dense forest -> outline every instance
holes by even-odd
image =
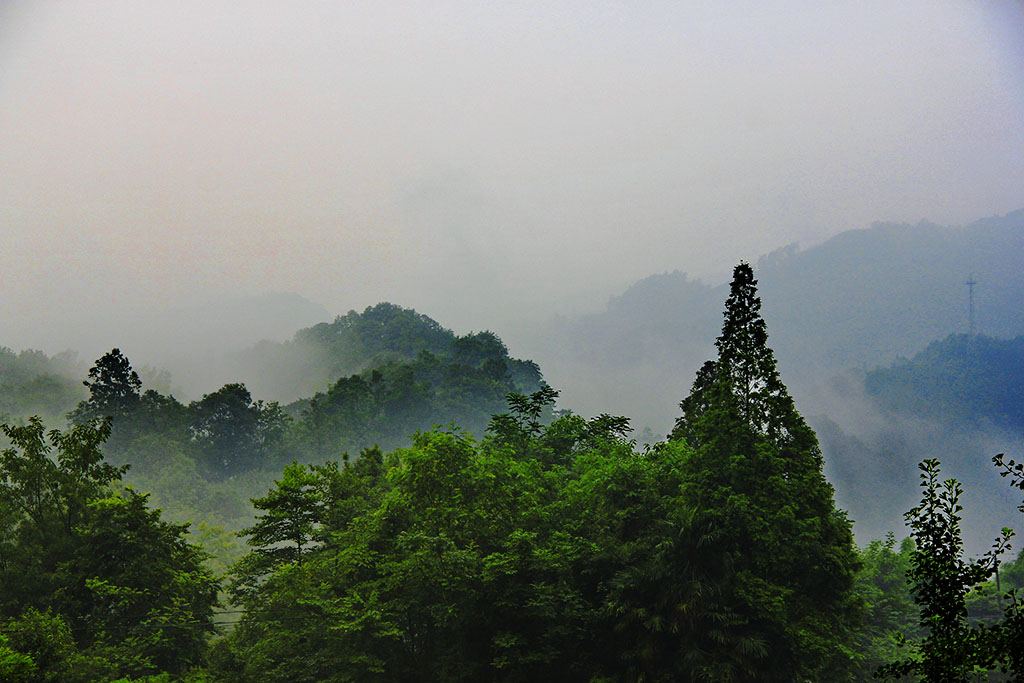
[[[888,411],[959,424],[975,425],[980,422],[987,422],[1004,429],[1024,434],[1024,336],[1003,340],[981,335],[958,334],[933,343],[910,359],[901,358],[888,367],[878,368],[866,374],[864,382],[869,395]]]
[[[721,681],[1016,680],[1023,669],[1024,618],[1011,591],[1024,587],[1024,554],[1012,554],[1007,529],[985,556],[966,559],[961,528],[961,485],[930,459],[919,465],[919,501],[906,515],[909,537],[885,536],[857,548],[848,516],[837,507],[819,443],[780,376],[750,265],[735,268],[714,357],[700,368],[689,391],[680,388],[675,426],[665,440],[639,446],[625,417],[604,413],[589,419],[559,408],[536,363],[511,358],[502,340],[489,331],[459,336],[417,312],[386,303],[302,330],[291,343],[254,346],[248,359],[277,368],[294,402],[260,400],[238,381],[183,404],[156,370],[137,371],[117,348],[95,361],[82,385],[74,357],[0,351],[6,446],[0,455],[0,680],[21,681],[578,681]],[[1019,429],[1019,382],[1007,387],[1007,372],[1020,372],[1021,342],[959,336],[937,343],[913,359],[868,373],[864,384],[887,411],[925,411],[913,397],[935,394],[935,411],[967,421],[980,412]],[[1024,488],[1024,466],[998,455],[988,466],[1006,477],[1006,487]]]

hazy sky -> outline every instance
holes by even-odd
[[[126,310],[124,325],[141,306],[176,306],[267,290],[296,292],[339,313],[383,300],[416,307],[460,332],[601,306],[609,295],[642,276],[677,268],[709,278],[796,239],[806,245],[875,220],[961,223],[1024,206],[1024,4],[1011,1],[801,2],[257,2],[3,1],[0,11],[0,346],[78,347],[75,338],[57,343],[51,337]]]

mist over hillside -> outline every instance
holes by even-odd
[[[969,332],[968,279],[974,276],[976,329],[994,338],[1024,335],[1024,209],[957,227],[877,223],[868,229],[848,231],[805,251],[792,244],[760,258],[755,268],[764,315],[783,378],[821,441],[827,472],[837,489],[837,502],[852,515],[859,538],[872,538],[903,527],[902,512],[910,508],[916,495],[917,463],[932,456],[944,461],[944,473],[965,482],[966,522],[974,551],[981,551],[999,527],[1012,524],[1016,512],[1012,493],[990,463],[998,451],[1019,458],[1024,452],[1024,432],[1000,419],[982,401],[970,409],[973,423],[958,410],[955,419],[945,420],[930,401],[935,400],[948,407],[953,398],[893,385],[885,396],[871,395],[863,387],[866,372],[919,352],[951,334]],[[632,417],[641,437],[663,438],[679,414],[678,401],[687,394],[700,364],[714,356],[728,285],[708,285],[677,271],[647,277],[609,301],[605,312],[550,321],[536,346],[525,350],[543,366],[549,382],[563,391],[562,404],[586,414],[607,410]],[[913,400],[919,409],[893,413],[892,403]]]
[[[973,274],[978,330],[995,337],[1024,335],[1024,209],[1002,216],[983,219],[963,227],[943,227],[924,222],[916,225],[875,224],[869,229],[846,231],[818,246],[800,251],[794,244],[762,257],[755,267],[764,314],[783,377],[807,412],[813,413],[822,382],[849,368],[867,369],[916,352],[951,333],[968,331],[968,292],[964,282]],[[563,390],[563,402],[584,413],[612,410],[632,417],[641,425],[650,425],[658,433],[667,432],[676,414],[676,404],[688,389],[698,367],[715,353],[713,344],[720,331],[720,310],[728,290],[725,284],[710,286],[677,271],[647,277],[610,301],[605,311],[594,315],[555,319],[522,352],[541,363],[551,384]]]
[[[759,258],[755,270],[770,338],[784,380],[819,437],[839,503],[855,518],[860,537],[875,537],[902,526],[901,514],[914,499],[917,463],[928,456],[943,459],[949,474],[967,483],[968,526],[981,540],[989,530],[1012,521],[1013,501],[988,462],[996,451],[1018,456],[1024,451],[1024,435],[1016,422],[1007,424],[996,386],[1019,361],[1008,357],[996,339],[1024,334],[1024,272],[1024,209],[959,227],[881,224],[844,233],[805,251],[792,244]],[[456,334],[427,315],[386,303],[328,320],[325,308],[293,294],[266,294],[146,313],[107,326],[105,342],[83,338],[86,348],[120,346],[134,359],[146,386],[187,401],[230,383],[244,382],[255,397],[287,403],[324,395],[339,379],[376,367],[431,368],[452,358],[476,368],[473,347],[493,345],[505,365],[500,375],[520,387],[534,387],[542,367],[548,384],[562,392],[558,406],[586,416],[607,413],[629,416],[641,441],[662,439],[679,414],[678,402],[688,392],[697,368],[714,355],[727,285],[709,285],[677,271],[646,277],[610,300],[602,313],[557,319],[521,339],[515,352],[539,362],[515,360],[495,334]],[[4,413],[15,417],[25,405],[58,420],[80,398],[84,356],[6,352]],[[967,278],[975,278],[976,327],[994,339],[984,347],[1003,360],[986,371],[988,400],[965,407],[958,395],[939,395],[926,387],[953,386],[949,378],[931,373],[907,378],[906,373],[929,363],[958,368],[959,361],[942,356],[958,346],[953,341],[914,357],[934,341],[968,328]],[[487,410],[473,412],[473,427],[479,432],[489,410],[501,407],[489,399]],[[296,402],[295,416],[307,406]]]
[[[58,354],[70,349],[87,368],[90,362],[115,346],[121,348],[141,367],[146,365],[171,371],[176,392],[196,396],[214,389],[225,381],[244,381],[240,378],[225,377],[231,373],[223,364],[222,357],[225,352],[243,350],[263,340],[284,341],[299,329],[327,319],[330,313],[322,306],[292,292],[253,292],[243,295],[226,296],[212,293],[202,297],[180,299],[167,308],[138,303],[126,307],[101,298],[89,306],[64,313],[54,312],[28,332],[18,321],[4,320],[0,326],[3,336],[0,343],[14,349],[39,349],[51,354]]]

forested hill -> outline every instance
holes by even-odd
[[[86,424],[94,418],[114,416],[113,431],[103,448],[107,458],[119,465],[132,465],[126,481],[153,494],[152,499],[176,521],[201,520],[236,530],[252,519],[247,500],[265,490],[285,462],[322,462],[376,446],[388,450],[409,445],[411,436],[439,424],[454,424],[481,437],[493,414],[503,412],[509,392],[532,393],[543,387],[540,369],[534,362],[510,358],[504,342],[490,331],[457,336],[425,315],[387,303],[300,331],[288,344],[263,344],[249,353],[255,383],[245,374],[188,402],[179,401],[169,390],[169,378],[144,367],[139,373],[117,348],[106,354],[86,373],[70,353],[52,357],[36,351],[15,352],[0,348],[1,422],[24,424],[31,415],[42,414],[49,425]],[[313,389],[284,407],[273,399],[277,393],[265,390],[272,370],[283,376],[290,367]]]
[[[819,437],[829,473],[841,504],[858,523],[858,533],[870,538],[901,527],[901,520],[893,511],[909,508],[913,500],[910,492],[920,460],[929,457],[942,458],[948,473],[966,484],[965,505],[968,511],[972,553],[987,549],[987,530],[1017,524],[1012,513],[1015,503],[991,464],[992,456],[1001,452],[1018,461],[1024,453],[1024,336],[1003,340],[980,335],[956,334],[934,342],[910,358],[902,358],[864,373],[858,369],[837,377],[829,384],[834,396],[827,407],[815,406],[821,412],[809,418]]]
[[[187,408],[171,395],[172,376],[149,367],[138,368],[142,388],[165,413],[170,402],[177,404],[175,421],[189,412],[202,413],[198,406],[239,399],[247,407],[255,400],[287,399],[286,413],[318,443],[330,432],[330,450],[358,449],[376,443],[391,449],[401,444],[416,431],[440,423],[455,422],[476,433],[482,433],[491,415],[503,409],[507,392],[531,393],[542,386],[540,367],[532,361],[511,358],[502,339],[488,331],[459,336],[424,314],[383,302],[360,313],[353,312],[296,332],[293,341],[282,343],[264,342],[238,355],[227,354],[216,374],[224,376],[222,388],[211,386]],[[36,413],[57,424],[88,394],[82,384],[87,368],[72,351],[52,356],[33,350],[16,352],[0,346],[0,418],[16,422]]]
[[[18,416],[39,415],[49,418],[62,418],[65,413],[86,395],[79,376],[82,370],[76,356],[70,352],[49,356],[39,350],[24,350],[16,352],[6,347],[0,347],[0,421],[7,421]]]
[[[1024,308],[1020,304],[1024,283],[1024,213],[1023,209],[960,227],[876,223],[869,229],[846,231],[820,245],[802,251],[794,244],[760,258],[756,269],[772,340],[782,369],[799,396],[804,386],[849,368],[874,367],[917,352],[931,342],[968,329],[968,290],[964,283],[972,274],[976,281],[975,298],[979,331],[998,338],[1024,335]],[[726,285],[711,286],[674,272],[648,277],[610,301],[604,313],[554,321],[531,355],[547,368],[550,383],[563,389],[564,402],[583,412],[610,408],[656,426],[667,424],[680,392],[713,349],[712,343],[719,332],[716,308],[727,292]]]
[[[960,334],[933,343],[910,359],[901,358],[888,367],[878,368],[866,374],[864,383],[867,393],[881,406],[896,413],[963,425],[991,424],[1024,435],[1024,335],[1007,341],[984,336],[971,336]]]
[[[525,390],[534,390],[540,377],[536,363],[510,358],[503,342],[490,331],[459,336],[426,315],[384,301],[361,312],[349,311],[346,315],[299,330],[291,341],[280,343],[264,341],[242,352],[227,355],[225,363],[237,377],[243,377],[254,393],[277,400],[290,401],[308,397],[324,389],[341,377],[359,373],[385,364],[416,361],[424,353],[460,364],[476,367],[488,360],[494,360],[489,371],[503,377],[507,374],[513,383]]]

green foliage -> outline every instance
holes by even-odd
[[[200,521],[191,528],[189,537],[192,543],[203,549],[207,556],[204,565],[211,570],[213,576],[220,580],[227,574],[228,568],[242,557],[244,550],[235,533],[229,531],[222,526],[210,524]]]
[[[278,396],[295,397],[309,396],[343,377],[370,372],[373,368],[414,362],[424,353],[443,360],[448,364],[482,370],[489,379],[502,383],[510,381],[521,391],[532,391],[538,389],[540,375],[535,363],[509,358],[504,343],[490,331],[460,337],[427,316],[389,303],[380,303],[359,313],[352,311],[328,323],[322,323],[299,331],[292,342],[281,344],[264,343],[247,352],[242,360],[249,374],[268,378],[264,390],[274,390]]]
[[[939,461],[927,460],[920,464],[923,493],[921,503],[906,514],[915,544],[908,573],[915,601],[920,607],[920,626],[925,635],[908,658],[884,666],[879,673],[887,677],[919,676],[922,681],[940,683],[971,680],[975,674],[992,669],[999,654],[993,632],[981,625],[970,624],[967,618],[966,596],[971,589],[993,574],[997,558],[1007,545],[1011,533],[1007,528],[990,553],[978,560],[964,560],[960,527],[960,484],[954,478],[939,482]]]
[[[362,314],[351,313],[332,326],[318,327],[310,337],[339,350],[353,344],[364,352],[384,363],[357,375],[337,379],[327,391],[283,409],[276,403],[254,400],[245,384],[229,384],[187,405],[150,388],[143,391],[127,358],[116,349],[96,361],[89,378],[90,397],[69,415],[73,421],[86,421],[91,415],[110,413],[114,423],[105,447],[111,462],[132,464],[127,480],[141,489],[153,491],[152,499],[167,511],[167,518],[182,522],[197,519],[230,533],[251,524],[253,509],[248,500],[269,485],[283,463],[293,459],[316,462],[342,457],[380,444],[389,449],[408,443],[410,433],[455,420],[480,433],[484,430],[491,415],[502,407],[506,392],[520,387],[539,387],[541,373],[534,363],[509,358],[502,340],[488,332],[457,337],[424,316],[390,305],[380,305]],[[203,535],[215,557],[208,563],[219,571],[238,559],[239,549],[213,536]],[[170,379],[149,370],[166,389]]]
[[[547,407],[557,398],[558,392],[546,385],[529,396],[511,392],[507,397],[509,412],[494,415],[491,419],[488,429],[496,443],[522,450],[530,446],[544,431],[541,425],[541,419]]]
[[[730,557],[732,568],[724,604],[735,616],[732,637],[758,646],[747,646],[739,671],[758,671],[758,680],[843,680],[853,668],[852,631],[861,609],[852,587],[857,562],[849,520],[834,507],[832,489],[822,474],[822,458],[815,435],[802,419],[778,374],[774,355],[768,344],[752,269],[742,262],[735,270],[721,334],[717,341],[718,359],[702,366],[690,395],[680,403],[683,413],[671,435],[695,447],[694,455],[687,460],[686,496],[723,534],[722,551]]]
[[[895,536],[889,533],[884,540],[874,540],[860,552],[861,567],[857,574],[855,590],[865,607],[865,618],[857,635],[855,680],[870,681],[881,666],[898,658],[905,638],[917,639],[923,633],[918,625],[919,610],[914,602],[906,576],[911,567],[911,558],[915,547],[912,538],[904,539],[897,549]]]
[[[50,357],[40,351],[26,350],[16,353],[7,347],[0,347],[0,419],[26,418],[31,415],[44,415],[51,418],[63,417],[82,398],[83,390],[80,382],[73,378],[80,372],[73,353],[67,352]]]
[[[625,420],[604,415],[590,420],[564,414],[545,427],[540,421],[557,393],[547,388],[528,396],[510,396],[513,414],[494,417],[494,429],[481,444],[458,432],[432,431],[418,435],[411,446],[387,456],[368,450],[351,465],[291,466],[268,494],[254,502],[262,513],[248,533],[253,550],[237,567],[232,594],[248,610],[240,625],[213,652],[214,672],[228,680],[445,680],[598,680],[621,677],[623,670],[642,680],[689,680],[723,671],[735,650],[758,645],[727,633],[731,617],[720,602],[724,556],[714,551],[721,535],[682,499],[684,463],[691,453],[683,444],[666,444],[639,454],[624,437]],[[718,652],[725,664],[701,650]]]
[[[372,358],[380,359],[389,357],[412,358],[424,350],[433,353],[443,352],[452,342],[452,334],[426,315],[388,303],[381,303],[364,310],[361,314],[351,311],[344,316],[340,316],[331,323],[322,323],[299,332],[296,336],[296,342],[313,342],[334,352],[339,371],[337,375],[344,374],[344,370]]]
[[[61,683],[70,679],[80,678],[81,671],[76,671],[80,658],[66,620],[49,612],[43,613],[30,607],[19,618],[7,620],[0,625],[0,642],[5,641],[11,652],[17,654],[15,660],[19,669],[11,679],[5,678],[1,680],[13,680]]]
[[[35,663],[29,655],[13,649],[9,646],[8,639],[4,634],[0,632],[0,679],[9,683],[31,683],[39,679],[36,674],[37,670]]]
[[[1009,594],[1005,595],[1006,603],[1004,618],[995,628],[995,648],[1003,670],[1007,670],[1018,676],[1024,675],[1024,607],[1021,603],[1021,597],[1013,588],[1024,587],[1024,552],[1020,552],[1014,563],[1007,566],[1003,574],[1005,586],[1010,588]],[[1000,470],[1001,476],[1010,478],[1012,486],[1024,491],[1024,463],[1018,463],[1011,459],[1007,460],[1003,454],[994,455],[993,461]],[[1017,508],[1024,514],[1024,503]]]
[[[100,447],[110,432],[110,419],[76,426],[66,433],[55,430],[46,433],[39,418],[32,418],[26,426],[0,426],[12,445],[0,454],[0,618],[8,619],[2,629],[15,649],[33,658],[38,675],[53,676],[52,680],[99,680],[164,671],[177,673],[198,662],[212,628],[211,619],[217,586],[202,565],[204,555],[184,539],[186,527],[163,523],[158,512],[147,507],[146,498],[130,489],[115,489],[126,468],[116,468],[104,462]],[[74,636],[43,647],[40,633],[54,637],[66,631]],[[74,659],[67,672],[56,663]]]
[[[301,562],[316,540],[316,532],[320,525],[324,492],[320,488],[325,482],[316,468],[309,469],[295,462],[284,468],[283,476],[265,496],[251,501],[258,511],[256,524],[240,531],[239,535],[249,535],[248,543],[255,548],[245,560],[244,578],[234,581],[232,588],[236,596],[255,590],[255,582],[283,565]]]
[[[454,422],[475,433],[483,433],[492,414],[502,410],[507,394],[520,390],[508,368],[522,362],[509,359],[503,343],[490,332],[454,338],[452,357],[422,352],[413,361],[389,362],[357,375],[339,378],[325,393],[318,393],[307,401],[288,407],[293,411],[301,405],[300,417],[292,433],[290,448],[310,460],[336,458],[343,452],[355,452],[375,444],[388,449],[406,444],[410,434],[431,428],[434,424]],[[527,388],[540,384],[539,370],[533,365],[523,382]]]
[[[254,401],[244,384],[227,384],[217,391],[206,395],[188,407],[189,429],[192,443],[202,461],[215,476],[228,476],[254,467],[254,463],[259,463],[282,438],[291,420],[275,401],[265,405],[262,401]]]
[[[89,399],[83,402],[68,416],[74,424],[84,424],[94,419],[109,417],[114,418],[123,417],[133,412],[140,398],[141,380],[119,349],[115,348],[98,360],[88,373],[89,380],[82,382],[89,389],[90,395]]]

